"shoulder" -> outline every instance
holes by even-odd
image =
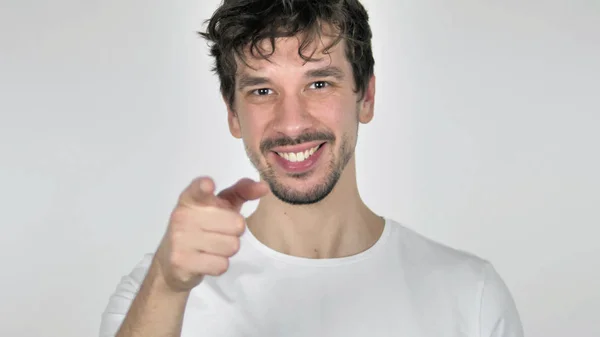
[[[389,234],[387,247],[389,255],[402,271],[406,280],[416,286],[420,285],[426,288],[434,288],[453,293],[461,293],[468,297],[477,296],[483,287],[486,279],[492,268],[490,262],[470,252],[448,246],[425,236],[393,220],[388,220]]]
[[[521,337],[523,333],[521,322],[515,302],[509,289],[504,281],[491,262],[472,253],[450,247],[426,237],[392,220],[387,220],[390,227],[389,246],[402,266],[404,278],[413,290],[426,292],[423,298],[435,298],[435,294],[456,301],[455,305],[475,315],[480,336],[495,336],[503,330],[502,336]]]
[[[405,262],[421,265],[426,268],[463,270],[466,272],[482,275],[485,269],[489,265],[488,261],[470,252],[451,247],[427,237],[411,229],[392,219],[387,219],[387,224],[390,228],[390,233],[391,245],[395,247]]]

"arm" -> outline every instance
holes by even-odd
[[[152,264],[148,274],[141,286],[140,290],[132,304],[130,309],[119,330],[115,337],[149,337],[158,336],[163,337],[167,336],[172,337],[176,337],[180,336],[185,306],[189,295],[189,291],[173,293],[166,284],[160,280],[164,279],[159,275],[160,271],[157,267],[157,264]]]
[[[183,315],[189,292],[183,292],[175,293],[168,289],[159,276],[159,271],[151,256],[147,256],[130,274],[122,279],[115,292],[111,297],[102,317],[100,328],[100,337],[131,337],[142,336],[146,337],[159,336],[180,336]]]
[[[507,286],[491,264],[487,263],[484,269],[484,280],[480,300],[480,314],[479,321],[480,327],[479,337],[523,337],[524,333],[520,317],[512,296]]]
[[[269,192],[268,186],[248,179],[244,179],[215,196],[213,179],[200,178],[194,180],[181,195],[177,206],[172,213],[166,233],[154,256],[146,259],[127,277],[123,278],[116,291],[111,298],[102,318],[100,337],[177,337],[181,335],[184,312],[191,290],[199,284],[205,275],[219,276],[226,272],[229,266],[229,259],[238,252],[240,243],[239,238],[245,230],[245,219],[238,213],[245,201],[257,199]]]

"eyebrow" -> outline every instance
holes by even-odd
[[[341,68],[334,66],[329,66],[320,68],[307,71],[304,76],[310,79],[317,78],[332,77],[340,81],[344,79],[345,75]],[[238,89],[241,90],[247,87],[249,87],[261,85],[265,85],[271,83],[269,79],[265,77],[253,76],[245,73],[240,75],[238,82]]]
[[[247,87],[262,85],[270,83],[269,79],[264,77],[251,76],[251,75],[246,74],[242,74],[239,79],[238,82],[238,89],[241,90]]]
[[[344,79],[345,75],[343,71],[339,67],[333,66],[328,66],[321,68],[307,71],[305,74],[306,79],[307,78],[315,78],[332,77],[340,81]]]

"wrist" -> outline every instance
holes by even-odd
[[[181,290],[173,288],[168,282],[164,272],[160,263],[158,260],[154,260],[149,270],[148,274],[149,284],[152,291],[160,295],[172,297],[187,298],[192,290]]]

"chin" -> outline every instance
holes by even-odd
[[[286,177],[282,179],[271,177],[265,177],[265,181],[269,184],[272,192],[278,199],[286,203],[296,205],[306,205],[315,204],[320,202],[330,195],[339,180],[340,175],[335,172],[331,172],[327,176],[318,178],[308,172],[294,175],[300,175],[300,177]]]

